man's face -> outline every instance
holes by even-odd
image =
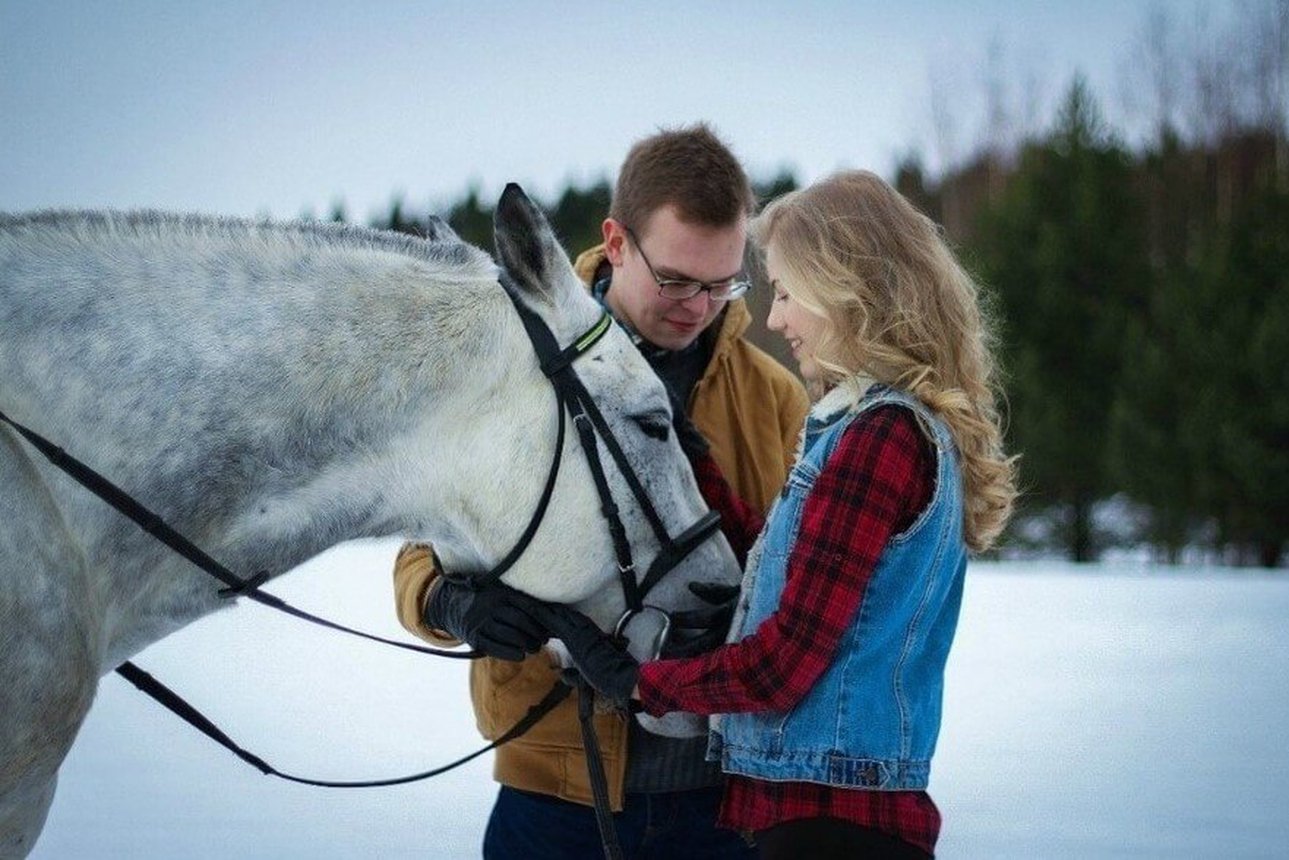
[[[660,295],[657,278],[701,281],[709,284],[727,281],[741,273],[748,221],[743,215],[735,225],[720,227],[690,224],[680,220],[673,205],[658,209],[641,225],[625,225],[608,218],[603,226],[607,257],[613,266],[612,283],[607,298],[616,315],[625,319],[641,336],[656,346],[672,350],[681,349],[692,343],[722,310],[725,302],[712,300],[706,290],[686,300],[673,300]]]

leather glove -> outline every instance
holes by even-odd
[[[685,406],[677,392],[668,383],[666,387],[671,403],[673,429],[683,451],[688,459],[692,461],[706,455],[710,452],[710,445],[688,416]]]
[[[563,642],[579,672],[600,695],[621,707],[627,707],[639,677],[639,664],[617,641],[603,632],[586,616],[570,608],[551,604],[544,604],[536,611],[551,635]]]
[[[488,656],[517,662],[538,651],[548,638],[545,628],[533,612],[541,602],[500,582],[491,582],[477,587],[443,577],[436,586],[425,606],[424,619],[427,625],[447,632],[470,645],[474,650]]]
[[[661,655],[664,659],[690,657],[712,650],[725,642],[740,593],[740,586],[706,582],[690,582],[687,586],[692,593],[710,605],[705,608],[671,613],[671,633],[663,647]]]

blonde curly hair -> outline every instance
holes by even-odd
[[[1016,459],[1003,451],[996,376],[989,327],[975,283],[959,264],[936,225],[882,179],[867,171],[844,171],[773,201],[752,223],[752,237],[763,249],[773,246],[781,268],[778,286],[806,309],[825,319],[814,359],[819,369],[818,387],[827,389],[851,377],[864,376],[911,393],[946,422],[957,445],[964,483],[965,539],[972,552],[991,548],[1011,515],[1016,494]]]

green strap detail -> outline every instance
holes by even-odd
[[[574,347],[575,351],[580,354],[584,352],[592,346],[608,331],[612,323],[612,319],[608,312],[605,312],[597,323],[580,338],[575,342]]]

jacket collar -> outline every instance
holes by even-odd
[[[857,374],[843,380],[825,393],[810,409],[808,422],[812,424],[830,424],[843,414],[855,411],[865,396],[876,383],[871,378]]]

